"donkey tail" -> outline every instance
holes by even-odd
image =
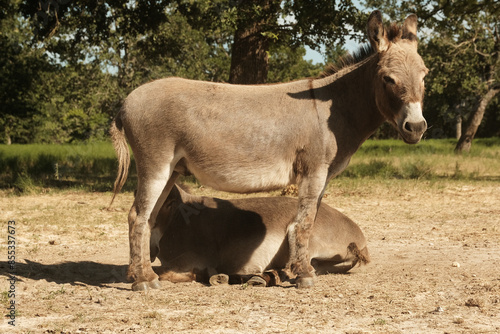
[[[130,154],[121,118],[120,117],[120,111],[111,124],[110,133],[113,145],[118,158],[118,174],[114,184],[113,196],[110,203],[108,208],[110,208],[116,196],[121,190],[123,186],[126,181],[130,164]]]
[[[358,262],[361,266],[363,264],[367,265],[370,261],[370,256],[368,250],[366,246],[362,249],[360,250],[357,245],[357,244],[353,242],[348,245],[348,251],[352,254],[354,255],[355,259],[353,262],[353,268]]]

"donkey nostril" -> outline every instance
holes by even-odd
[[[403,128],[408,132],[412,132],[410,133],[416,132],[418,133],[426,131],[427,125],[426,120],[419,122],[405,122]]]

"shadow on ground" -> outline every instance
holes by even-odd
[[[0,261],[0,275],[4,275],[8,277],[15,275],[17,279],[22,281],[24,277],[34,280],[45,280],[49,282],[54,282],[60,284],[68,283],[74,285],[82,285],[82,284],[94,286],[104,286],[111,283],[127,283],[126,274],[128,265],[120,265],[106,264],[89,261],[67,262],[52,264],[43,264],[25,259],[26,263],[16,263],[14,271],[6,261]]]

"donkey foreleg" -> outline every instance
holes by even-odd
[[[324,192],[326,180],[326,172],[309,178],[303,178],[299,185],[299,203],[298,212],[295,220],[288,228],[288,238],[290,250],[290,259],[288,265],[293,274],[297,275],[296,282],[298,288],[303,288],[312,287],[314,283],[315,274],[309,258],[309,241],[319,205]]]
[[[314,208],[316,207],[316,201],[311,201],[310,203],[303,205],[299,205],[299,210],[297,218],[288,228],[288,238],[290,249],[290,254],[289,267],[292,273],[297,276],[296,281],[298,288],[304,288],[313,286],[315,274],[314,269],[310,264],[310,260],[308,252],[310,235],[313,226],[316,213]]]

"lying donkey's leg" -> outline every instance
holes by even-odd
[[[266,287],[275,286],[281,283],[280,277],[278,272],[274,270],[270,270],[258,275],[253,275],[247,282],[248,285],[260,287]]]
[[[251,286],[263,287],[270,286],[275,286],[281,283],[280,276],[278,272],[274,270],[270,270],[261,274],[247,275],[228,275],[221,273],[211,275],[209,281],[210,285],[214,286],[218,285],[233,284],[247,284]]]
[[[190,282],[196,281],[197,277],[195,276],[197,275],[192,272],[178,272],[172,271],[162,267],[156,267],[158,268],[153,268],[155,272],[159,275],[159,280],[162,281],[169,281],[173,283]]]
[[[254,275],[246,282],[249,286],[260,287],[265,287],[267,286],[267,282],[264,275]]]
[[[229,281],[230,279],[228,275],[220,273],[221,274],[215,274],[210,276],[209,282],[211,286],[224,285],[229,284]]]
[[[279,272],[273,269],[272,270],[266,271],[267,272],[263,273],[269,277],[268,283],[268,286],[275,286],[281,284],[282,282]]]

